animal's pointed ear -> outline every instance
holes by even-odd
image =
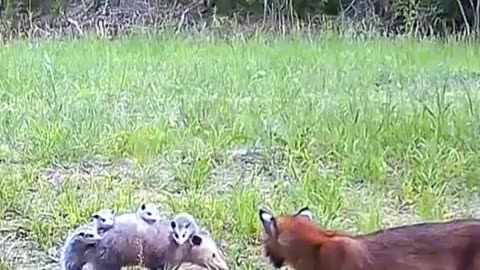
[[[93,213],[95,214],[92,214],[91,218],[95,219],[99,219],[99,215],[97,213]]]
[[[142,211],[146,209],[146,204],[144,203],[142,203],[140,207],[140,208]]]
[[[305,206],[297,211],[294,215],[295,216],[301,216],[307,218],[308,220],[312,220],[313,219],[313,215],[308,206]]]
[[[275,217],[265,209],[260,209],[259,212],[259,217],[264,230],[269,236],[272,236],[274,233],[276,229],[276,226]]]
[[[195,234],[190,237],[190,243],[194,246],[199,246],[201,245],[203,240],[202,237],[196,234]]]

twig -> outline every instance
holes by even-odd
[[[83,35],[83,31],[80,27],[77,21],[73,19],[69,18],[67,18],[67,22],[68,22],[76,27],[77,31],[79,32],[82,37]]]

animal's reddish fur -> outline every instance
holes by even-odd
[[[374,270],[480,270],[480,220],[457,220],[446,222],[416,224],[382,230],[368,234],[352,236],[347,234],[324,230],[304,217],[292,215],[284,215],[275,218],[275,228],[272,235],[268,236],[264,239],[264,248],[273,265],[279,269],[285,262],[297,270],[359,270],[363,269]]]

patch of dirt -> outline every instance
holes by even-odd
[[[229,160],[218,166],[213,169],[210,176],[211,180],[214,184],[212,186],[214,192],[222,193],[235,187],[252,185],[252,183],[260,185],[260,193],[268,192],[277,182],[289,183],[288,175],[282,165],[282,154],[280,149],[267,151],[259,147],[239,147],[229,151]]]
[[[25,221],[13,215],[9,215],[6,219],[0,221],[0,253],[7,266],[12,266],[12,269],[27,270],[46,270],[59,269],[55,261],[39,249],[38,243],[27,234],[21,227],[24,222]]]
[[[129,159],[123,158],[116,161],[115,162],[104,159],[100,157],[96,157],[94,160],[70,164],[53,164],[39,170],[39,178],[56,186],[57,186],[63,182],[67,178],[74,176],[79,179],[82,179],[94,177],[117,176],[122,179],[136,177],[137,173],[135,170],[135,165],[133,161]]]

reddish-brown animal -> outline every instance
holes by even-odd
[[[386,229],[367,234],[353,236],[343,233],[321,229],[313,222],[311,214],[306,206],[293,215],[283,215],[275,217],[264,209],[259,211],[260,220],[263,226],[265,255],[269,258],[275,269],[287,264],[298,270],[443,270],[480,270],[480,219],[466,219],[443,222],[433,222],[410,225]]]

